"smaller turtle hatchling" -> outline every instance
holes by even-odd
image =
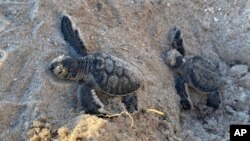
[[[219,71],[218,65],[210,61],[199,56],[185,56],[185,51],[183,45],[183,41],[180,28],[175,26],[170,29],[168,38],[172,49],[168,51],[163,54],[163,58],[165,62],[174,72],[175,86],[177,93],[180,97],[180,104],[184,110],[192,110],[192,103],[189,97],[188,89],[187,85],[193,88],[201,93],[209,94],[207,101],[207,106],[212,107],[215,109],[219,108],[220,104],[221,104],[220,91],[224,83],[221,73]]]
[[[56,76],[63,79],[67,79],[72,80],[80,82],[79,83],[77,94],[78,102],[78,106],[86,112],[84,113],[93,114],[107,114],[103,107],[105,107],[98,98],[95,92],[99,92],[107,94],[114,96],[122,96],[123,98],[122,102],[123,102],[128,112],[132,112],[137,111],[137,97],[135,93],[143,84],[142,74],[136,67],[129,63],[123,60],[111,55],[100,52],[89,54],[79,36],[78,31],[73,29],[72,24],[70,20],[67,16],[63,16],[61,22],[61,30],[65,40],[73,50],[70,51],[70,56],[65,56],[63,55],[58,57],[53,60],[50,66],[51,72]]]

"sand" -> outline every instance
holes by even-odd
[[[66,140],[73,139],[109,141],[133,141],[137,140],[144,141],[162,141],[166,140],[175,141],[184,140],[204,141],[211,140],[216,141],[229,140],[229,124],[249,123],[250,78],[249,68],[250,64],[250,33],[250,0],[218,1],[194,0],[183,1],[179,0],[130,0],[126,1],[120,0],[81,0],[77,1],[55,0],[0,0],[0,113],[0,140],[6,141],[19,140]],[[144,88],[137,92],[139,103],[139,112],[132,115],[134,122],[134,127],[130,127],[131,119],[125,115],[114,118],[99,118],[75,111],[75,97],[77,86],[76,82],[61,80],[52,76],[48,69],[50,62],[56,57],[62,54],[68,55],[68,46],[63,39],[60,30],[60,20],[63,15],[69,15],[81,34],[81,38],[90,52],[101,51],[118,57],[131,63],[136,66],[142,71],[145,82]],[[207,96],[190,89],[191,97],[196,108],[191,111],[184,111],[180,109],[179,98],[174,88],[173,73],[164,63],[160,57],[163,51],[170,48],[167,38],[168,31],[174,24],[182,28],[187,54],[192,55],[199,55],[218,63],[227,83],[222,93],[222,105],[218,110],[214,111],[205,106]],[[118,112],[125,110],[118,97],[112,97],[101,95],[101,99],[109,111]],[[166,114],[164,116],[154,113],[141,112],[141,109],[154,108]]]

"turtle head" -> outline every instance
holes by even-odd
[[[164,60],[166,64],[170,67],[175,68],[179,68],[183,63],[183,56],[179,53],[181,52],[179,52],[175,49],[168,51],[164,54]]]
[[[72,58],[68,56],[67,56],[62,55],[58,57],[53,60],[49,67],[49,70],[55,75],[60,78],[66,79],[75,80],[77,79],[77,75],[78,67],[79,67],[77,59],[73,58]]]

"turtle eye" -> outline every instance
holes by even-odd
[[[64,71],[60,70],[59,69],[58,74],[60,74]]]
[[[65,70],[63,66],[64,65],[58,64],[53,64],[50,68],[53,73],[57,75],[62,75]]]
[[[58,62],[53,62],[55,63],[50,64],[49,69],[51,72],[54,72],[56,68],[60,65]]]
[[[178,30],[177,29],[177,27],[175,26],[171,29],[174,31]]]

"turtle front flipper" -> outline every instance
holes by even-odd
[[[83,110],[88,114],[106,114],[108,113],[104,110],[104,106],[101,102],[96,95],[95,91],[93,86],[94,86],[92,82],[88,81],[90,82],[84,83],[78,86],[77,97],[78,101],[77,105],[79,110]]]
[[[177,26],[173,26],[170,30],[168,35],[168,39],[173,49],[175,49],[180,52],[184,57],[185,53],[185,52],[183,44],[183,39],[182,37],[180,28]]]
[[[86,56],[87,54],[87,50],[79,36],[78,30],[74,30],[72,26],[72,24],[70,20],[67,16],[63,16],[61,22],[61,31],[63,35],[64,39],[73,49],[75,53],[72,52],[72,49],[70,49],[70,55],[74,57],[76,52],[78,56]]]
[[[179,75],[176,75],[175,78],[175,86],[177,93],[180,97],[180,103],[183,109],[186,110],[191,110],[192,108],[192,103],[189,97],[188,91],[185,79],[183,79],[185,78]]]
[[[138,111],[138,99],[136,95],[134,94],[136,93],[132,93],[130,94],[129,94],[125,96],[124,96],[122,101],[124,104],[126,108],[129,113],[134,113],[132,112]]]
[[[213,93],[209,93],[207,101],[207,104],[206,105],[210,107],[214,107],[212,108],[217,109],[219,108],[221,104],[221,100],[220,93],[218,92],[211,92]]]

